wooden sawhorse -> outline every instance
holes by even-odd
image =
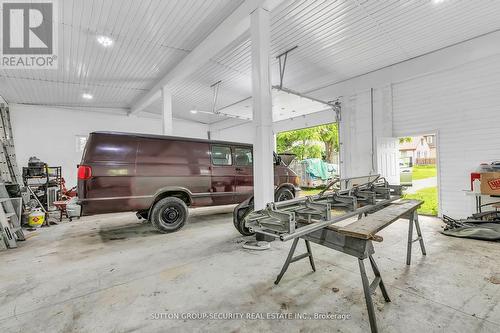
[[[390,298],[387,292],[378,267],[373,257],[374,251],[372,241],[382,242],[383,238],[375,234],[400,218],[408,218],[409,224],[407,255],[406,264],[411,265],[411,252],[413,243],[419,241],[422,254],[426,256],[426,252],[418,219],[417,209],[422,205],[422,201],[414,200],[401,200],[344,227],[333,225],[312,232],[294,239],[286,260],[274,284],[278,284],[287,270],[290,264],[307,257],[314,272],[316,269],[310,245],[311,242],[357,257],[358,261],[371,330],[373,333],[378,331],[372,297],[372,293],[379,287],[386,302],[390,302]],[[300,237],[305,240],[307,252],[293,257]],[[375,278],[370,284],[366,272],[364,262],[368,258]],[[415,225],[418,237],[413,240],[413,225]],[[307,223],[298,222],[298,227],[307,225]]]

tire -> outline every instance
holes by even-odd
[[[235,215],[233,219],[233,223],[238,232],[244,236],[251,236],[255,234],[256,233],[251,232],[249,229],[244,226],[245,220],[245,219],[253,210],[253,205],[242,209],[239,211],[235,213]],[[244,210],[244,212],[240,212],[243,210]]]
[[[275,194],[275,202],[285,201],[290,200],[294,198],[294,195],[292,191],[287,188],[283,187],[282,186]]]
[[[188,209],[184,201],[176,197],[167,197],[158,201],[153,207],[150,220],[151,220],[153,226],[159,231],[163,233],[167,233],[174,232],[182,228],[187,220],[188,214]]]

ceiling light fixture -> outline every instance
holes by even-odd
[[[199,113],[198,112],[197,110],[190,110],[190,113],[195,114]]]
[[[100,35],[101,36],[97,36],[97,41],[102,45],[105,47],[110,47],[113,43],[113,39],[110,39],[112,38],[106,36]]]
[[[83,93],[82,96],[82,98],[89,100],[93,99],[93,95],[89,93]]]
[[[433,0],[433,2],[432,0],[433,4],[437,5],[442,3],[446,1],[447,0]]]

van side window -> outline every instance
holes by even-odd
[[[212,146],[212,153],[211,155],[212,159],[212,163],[215,165],[232,165],[232,161],[231,148],[226,146],[214,146],[216,145]]]
[[[251,166],[253,161],[252,156],[252,149],[246,148],[236,148],[234,149],[235,155],[235,164],[239,166]]]

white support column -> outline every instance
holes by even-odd
[[[161,90],[162,94],[162,127],[163,135],[173,135],[173,127],[172,104],[172,96],[170,88],[168,86],[164,86]]]
[[[256,210],[263,209],[267,203],[274,201],[274,176],[273,155],[274,141],[272,111],[271,86],[270,77],[270,26],[269,11],[259,6],[251,15],[251,40],[252,74],[253,116],[253,123],[255,131],[254,154],[254,206]]]

